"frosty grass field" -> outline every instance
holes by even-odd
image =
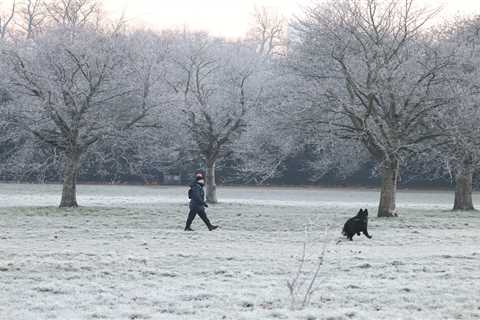
[[[219,193],[222,203],[209,209],[209,216],[222,227],[218,232],[207,232],[198,218],[194,223],[195,233],[182,232],[186,213],[185,188],[101,186],[79,186],[79,201],[83,208],[65,211],[57,209],[60,186],[0,185],[0,319],[237,319],[480,319],[480,213],[447,212],[452,205],[452,193],[446,192],[402,191],[399,195],[400,219],[375,219],[375,209],[378,193],[373,190],[328,189],[220,188]],[[310,306],[303,310],[292,311],[286,281],[293,278],[298,267],[305,235],[304,226],[308,224],[307,271],[312,270],[322,249],[324,230],[327,223],[331,225],[325,262],[320,272]],[[353,242],[338,241],[343,222],[361,207],[370,209],[370,232],[374,238],[356,237]]]

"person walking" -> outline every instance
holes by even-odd
[[[206,214],[205,208],[208,208],[208,205],[205,201],[205,194],[204,190],[205,180],[203,174],[197,173],[195,180],[190,186],[188,194],[190,201],[189,207],[190,209],[185,227],[185,231],[193,231],[191,228],[191,224],[196,216],[198,214],[211,232],[219,227],[215,225],[212,225]]]

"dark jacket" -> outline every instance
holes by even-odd
[[[190,207],[193,208],[200,208],[205,207],[206,203],[205,202],[205,193],[202,185],[197,182],[195,182],[190,185],[191,190],[189,194],[190,196]]]

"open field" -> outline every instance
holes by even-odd
[[[480,213],[448,212],[454,196],[447,192],[402,191],[399,195],[400,217],[395,219],[376,219],[375,208],[378,194],[373,190],[265,188],[221,188],[219,194],[222,203],[209,209],[210,218],[223,227],[217,232],[207,232],[198,217],[194,224],[195,233],[182,232],[187,209],[185,200],[186,188],[98,186],[79,186],[79,201],[83,208],[65,211],[55,208],[59,201],[60,186],[12,185],[0,184],[0,319],[162,319],[440,319],[480,319]],[[291,311],[287,280],[292,279],[298,267],[303,244],[307,237],[307,271],[313,270],[324,241],[323,231],[328,223],[330,227],[325,263],[320,272],[310,306],[303,311]],[[368,207],[370,211],[370,231],[374,238],[356,237],[353,242],[339,241],[342,223],[360,207]],[[474,199],[480,204],[480,195],[476,194]]]

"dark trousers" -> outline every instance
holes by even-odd
[[[211,224],[208,218],[204,207],[190,207],[190,209],[187,220],[186,224],[186,228],[190,228],[193,221],[197,214],[203,221],[207,226],[210,229],[212,225]]]

